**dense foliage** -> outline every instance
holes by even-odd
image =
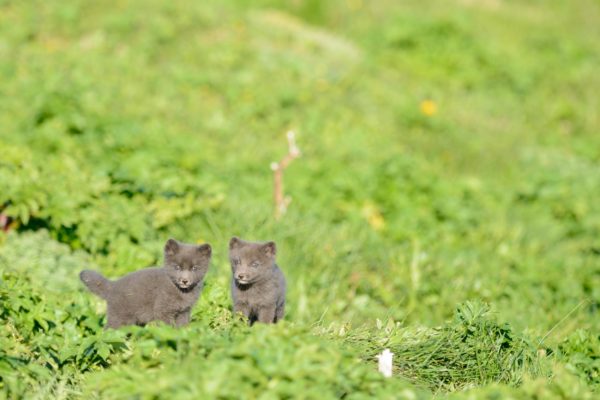
[[[70,0],[61,2],[0,0],[0,398],[82,398],[155,397],[276,398],[501,398],[594,398],[600,385],[600,86],[600,4],[591,0],[532,2],[494,0],[418,1],[252,1]],[[98,269],[111,278],[160,262],[166,238],[213,243],[214,253],[206,287],[187,328],[177,329],[159,324],[105,332],[104,302],[85,290],[77,275],[82,268]],[[289,281],[288,314],[281,325],[248,327],[231,312],[227,242],[232,234],[252,240],[276,240],[278,260]],[[285,171],[285,190],[293,199],[284,219],[273,221],[270,163],[286,153],[285,131],[295,128],[303,155]],[[386,347],[394,353],[394,377],[386,380],[377,371],[376,355]]]

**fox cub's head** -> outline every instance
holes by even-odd
[[[247,285],[261,280],[269,275],[272,271],[273,266],[275,262],[276,246],[274,242],[250,242],[242,240],[236,237],[232,237],[229,243],[229,254],[232,268],[233,278],[238,284]]]
[[[196,245],[187,244],[179,242],[173,239],[169,239],[165,244],[164,253],[164,264],[167,270],[169,277],[178,288],[184,291],[192,290],[196,285],[202,281],[208,269],[212,252],[210,244]]]

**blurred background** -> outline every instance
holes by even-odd
[[[22,1],[0,0],[0,209],[2,226],[1,267],[44,278],[27,283],[62,290],[81,290],[76,273],[85,265],[114,277],[161,261],[163,243],[170,235],[187,242],[211,242],[215,250],[208,283],[227,307],[229,274],[226,242],[233,234],[249,240],[275,240],[279,247],[279,262],[289,279],[289,320],[304,324],[335,321],[370,324],[377,318],[433,326],[451,316],[457,304],[470,298],[489,302],[501,318],[517,328],[542,335],[574,308],[567,322],[557,328],[559,337],[579,328],[600,329],[597,306],[600,298],[600,109],[600,4],[596,1],[520,1],[498,0],[414,1],[311,0],[275,1]],[[280,221],[274,221],[271,162],[280,160],[287,152],[286,131],[294,128],[302,155],[284,171],[285,192],[293,201]]]

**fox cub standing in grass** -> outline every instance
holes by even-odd
[[[233,236],[229,244],[229,253],[232,269],[232,295],[234,312],[241,312],[248,318],[250,325],[257,321],[265,323],[275,323],[283,318],[284,314],[286,287],[286,283],[283,273],[275,263],[276,247],[274,242],[259,243],[245,241]]]
[[[191,309],[198,299],[203,287],[203,280],[210,262],[212,249],[208,243],[198,246],[179,242],[171,238],[165,244],[164,253],[164,266],[160,268],[147,268],[129,274],[115,281],[110,281],[95,271],[85,270],[80,273],[80,277],[84,284],[93,292],[107,301],[107,328],[116,328],[126,325],[144,325],[151,321],[160,320],[172,325],[181,326],[189,323]]]

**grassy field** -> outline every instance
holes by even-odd
[[[600,3],[594,0],[552,1],[482,0],[396,1],[333,0],[255,1],[66,0],[61,2],[0,0],[0,221],[5,231],[0,233],[0,398],[310,398],[593,399],[600,389]],[[77,277],[81,268],[96,269],[113,278],[162,261],[162,247],[168,237],[214,245],[206,286],[188,327],[177,329],[160,324],[105,332],[105,304],[85,289]],[[289,287],[286,321],[276,325],[247,327],[231,310],[227,243],[232,234],[251,240],[275,240]],[[292,201],[282,220],[273,220],[271,163],[287,153],[285,131],[294,128],[302,155],[285,170],[285,188]],[[394,377],[385,379],[377,371],[376,355],[387,347],[394,353]]]

